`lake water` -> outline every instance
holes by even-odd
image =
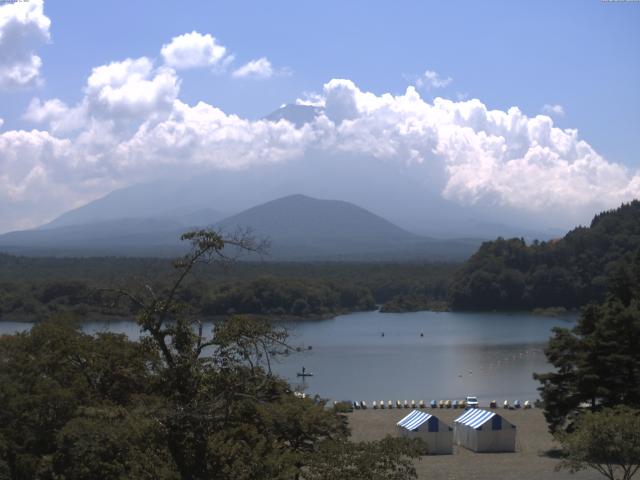
[[[547,318],[528,314],[429,312],[395,314],[375,312],[361,312],[318,321],[279,322],[291,331],[290,344],[313,348],[279,358],[273,368],[295,386],[302,386],[296,374],[303,366],[315,375],[306,381],[306,391],[331,399],[374,400],[451,399],[475,394],[483,403],[492,400],[533,400],[538,397],[537,384],[532,378],[533,372],[544,372],[550,369],[542,351],[554,326],[572,327],[575,317]],[[131,321],[88,322],[82,327],[88,334],[107,330],[124,333],[134,339],[140,336],[138,325]],[[0,334],[29,329],[29,324],[0,321]]]

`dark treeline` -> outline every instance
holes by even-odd
[[[633,201],[618,208],[595,215],[589,227],[577,227],[561,239],[547,242],[534,242],[528,246],[523,239],[498,240],[484,243],[481,247],[456,275],[450,287],[450,304],[453,309],[524,309],[554,307],[576,308],[593,301],[600,302],[604,299],[609,279],[620,264],[628,262],[640,245],[640,201]]]
[[[182,299],[206,316],[226,315],[231,313],[302,317],[325,317],[353,311],[371,310],[381,303],[387,311],[402,311],[423,309],[427,303],[446,301],[448,284],[457,264],[353,263],[247,263],[235,264],[232,269],[225,271],[210,265],[200,265],[181,291]],[[124,285],[131,290],[147,285],[160,294],[166,289],[174,273],[166,259],[130,258],[34,258],[0,255],[0,319],[37,320],[61,313],[73,313],[80,316],[130,316],[136,313],[136,306],[122,301],[116,302],[113,290]]]

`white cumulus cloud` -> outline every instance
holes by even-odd
[[[190,32],[173,38],[170,43],[163,45],[161,49],[161,54],[164,60],[167,65],[176,69],[185,69],[201,67],[211,67],[223,63],[232,57],[227,57],[227,49],[222,45],[210,34],[201,34],[195,31]]]
[[[0,5],[0,88],[30,87],[41,81],[40,72],[42,60],[36,53],[36,49],[50,40],[50,19],[43,13],[43,0],[31,0],[27,2],[8,2]]]
[[[274,75],[275,71],[270,61],[265,56],[258,59],[252,60],[238,68],[232,74],[234,77],[243,78],[251,77],[256,78],[268,78]]]
[[[424,183],[425,199],[434,193],[463,205],[486,205],[525,212],[568,211],[574,208],[594,210],[611,207],[640,195],[640,174],[599,155],[574,129],[559,129],[548,115],[528,116],[515,106],[506,111],[489,109],[478,99],[457,101],[440,98],[427,102],[412,85],[401,94],[363,92],[351,79],[334,79],[325,84],[321,92],[298,104],[317,109],[317,115],[299,127],[290,121],[249,120],[229,113],[204,102],[188,105],[179,99],[180,82],[174,70],[167,67],[156,68],[146,57],[115,62],[95,68],[88,79],[83,98],[74,107],[57,100],[33,100],[24,118],[46,125],[46,130],[0,132],[0,203],[4,209],[21,213],[3,219],[0,228],[16,227],[19,217],[35,223],[74,205],[103,194],[116,187],[187,172],[192,175],[214,169],[248,169],[254,166],[305,162],[307,158],[366,158],[372,167],[377,164],[396,167]],[[406,188],[390,175],[386,182],[384,196]],[[358,178],[341,180],[357,184]]]

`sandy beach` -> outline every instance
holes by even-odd
[[[513,453],[475,453],[461,447],[454,446],[454,453],[450,455],[435,455],[422,457],[415,463],[420,479],[474,480],[497,479],[531,480],[546,479],[595,479],[602,478],[596,471],[585,471],[573,474],[563,470],[557,473],[554,469],[559,461],[545,454],[555,446],[548,429],[541,409],[521,410],[509,410],[497,409],[496,411],[517,427],[517,451]],[[357,441],[382,439],[387,434],[396,435],[395,423],[409,413],[410,409],[374,410],[370,408],[348,414],[353,440]],[[425,409],[453,427],[453,420],[464,412],[457,409]]]

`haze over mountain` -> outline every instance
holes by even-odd
[[[184,216],[181,223],[170,217],[111,219],[80,223],[81,217],[78,212],[73,212],[42,228],[0,235],[0,249],[12,253],[44,255],[115,255],[168,256],[180,254],[187,247],[178,241],[179,235],[190,227],[212,226],[230,234],[240,229],[251,228],[257,237],[270,239],[271,246],[267,260],[405,260],[409,259],[458,260],[468,257],[479,244],[479,240],[442,241],[420,236],[402,229],[385,219],[351,203],[333,200],[320,200],[301,195],[291,195],[250,208],[215,223],[215,211],[208,216],[206,211]],[[187,223],[183,219],[202,220],[200,223]]]

